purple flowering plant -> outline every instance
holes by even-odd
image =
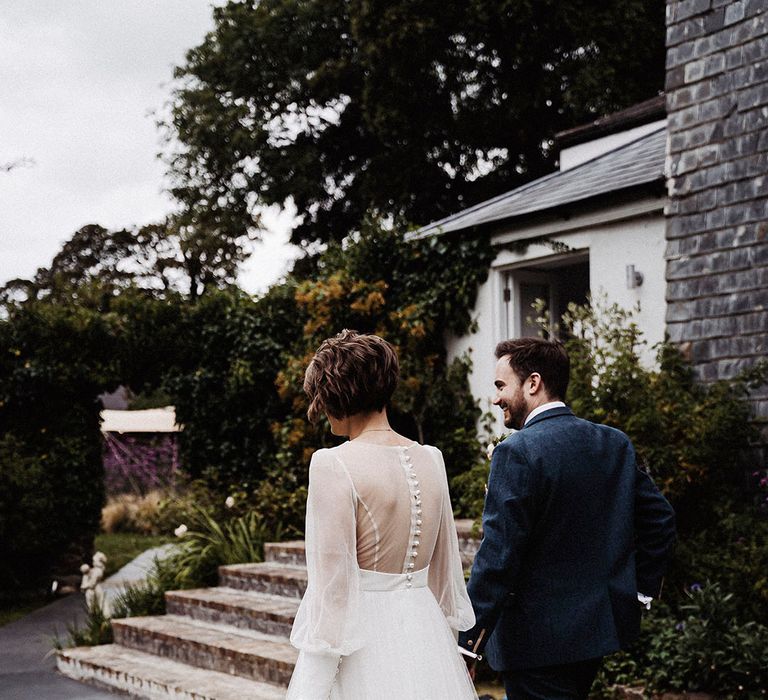
[[[175,436],[171,435],[150,438],[120,435],[107,433],[104,440],[103,460],[105,477],[105,485],[108,496],[126,493],[144,495],[152,490],[172,486],[178,471],[178,446]]]
[[[768,513],[768,468],[753,471],[751,475],[755,486],[757,495],[756,498],[758,507],[763,513]]]

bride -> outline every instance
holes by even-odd
[[[474,616],[464,583],[443,458],[438,448],[413,442],[391,430],[385,409],[398,381],[398,360],[391,345],[379,337],[346,330],[322,343],[306,370],[304,388],[310,402],[308,417],[315,423],[325,412],[333,433],[350,439],[335,448],[317,450],[310,461],[306,525],[307,589],[295,620],[290,641],[300,652],[287,695],[288,700],[460,700],[478,698],[457,647],[456,633],[474,626]]]

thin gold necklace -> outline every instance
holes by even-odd
[[[363,434],[367,432],[395,432],[390,428],[386,428],[388,429],[368,429],[364,430],[357,434],[359,435]]]

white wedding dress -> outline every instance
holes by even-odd
[[[457,631],[472,628],[475,620],[464,582],[443,459],[439,449],[415,443],[405,447],[376,445],[355,440],[316,452],[311,460],[306,525],[308,586],[295,620],[290,641],[300,652],[287,695],[288,700],[467,700],[478,698],[456,643]]]

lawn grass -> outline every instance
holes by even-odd
[[[131,533],[113,533],[109,534],[100,534],[95,537],[95,549],[102,552],[107,556],[105,578],[111,575],[123,566],[131,561],[145,550],[171,542],[173,539],[166,536],[156,536]]]

